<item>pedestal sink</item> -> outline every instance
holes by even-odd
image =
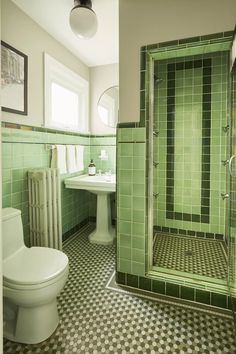
[[[116,175],[98,175],[94,176],[82,175],[76,177],[68,178],[64,181],[66,188],[80,189],[86,190],[97,195],[97,205],[96,226],[96,230],[89,235],[90,242],[100,244],[107,245],[112,244],[115,237],[115,231],[111,223],[111,217],[110,194],[116,191]]]

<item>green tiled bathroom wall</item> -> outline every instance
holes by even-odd
[[[229,50],[233,31],[145,46],[141,47],[140,56],[140,123],[133,123],[119,124],[117,131],[117,245],[117,283],[145,290],[219,307],[231,309],[232,305],[226,286],[190,283],[186,282],[184,278],[174,278],[170,275],[159,276],[156,272],[149,273],[148,258],[148,210],[147,187],[149,182],[148,178],[149,140],[148,130],[149,122],[149,83],[150,57],[159,61],[155,73],[159,77],[158,70],[162,70],[162,74],[167,75],[167,64],[193,61],[201,55],[201,60],[207,58],[212,60],[211,71],[211,98],[213,102],[211,106],[211,131],[202,125],[202,121],[198,122],[197,137],[194,141],[193,155],[197,160],[202,172],[202,163],[209,165],[208,159],[210,155],[210,173],[211,180],[210,209],[213,208],[209,219],[211,224],[190,221],[176,220],[179,224],[174,230],[181,231],[184,227],[189,235],[220,238],[224,232],[224,206],[219,193],[226,192],[226,168],[220,160],[227,160],[226,151],[227,134],[221,129],[228,124],[226,92],[228,83],[227,71],[227,54],[225,50]],[[179,84],[184,80],[189,84],[187,89],[178,94],[179,106],[196,105],[196,116],[199,115],[204,102],[207,112],[209,107],[208,92],[204,91],[202,69],[196,68],[195,70],[191,69],[191,74],[181,75],[179,71],[177,78]],[[166,117],[167,102],[163,96],[163,103],[158,108],[163,118],[161,127],[154,125],[154,130],[160,131],[159,136],[163,140],[167,139]],[[165,195],[160,201],[161,205],[163,225],[167,232],[172,231],[175,224],[171,224],[171,219],[166,219],[166,200]],[[195,197],[196,205],[189,200],[185,190],[181,195],[181,199],[193,206],[191,213],[198,215],[200,211],[199,197]],[[144,173],[138,183],[142,185],[142,189],[136,189],[135,185],[134,172],[137,165]],[[179,125],[188,122],[188,129],[193,123],[179,108],[177,120]],[[165,165],[166,151],[159,150],[153,159]],[[195,171],[190,167],[189,172],[192,176],[195,172],[196,190],[200,191],[199,180],[199,170]],[[166,173],[163,165],[159,168],[162,186],[166,187]],[[208,134],[204,137],[208,148],[201,151],[200,144],[203,134]],[[190,211],[181,202],[177,207],[182,214]],[[193,139],[187,130],[182,137],[189,140],[192,146]],[[165,78],[159,87],[164,91],[167,84]],[[179,142],[179,149],[187,148],[181,138]],[[194,93],[192,84],[194,80],[199,83]],[[182,184],[180,175],[177,175],[176,183]],[[137,131],[141,135],[140,139],[135,137]],[[157,95],[157,100],[160,104],[161,97]],[[140,156],[135,156],[138,151],[142,151]],[[145,193],[138,197],[136,192]],[[209,170],[206,170],[205,178],[209,174]],[[155,220],[157,220],[157,215],[154,208]],[[154,182],[157,186],[157,174]],[[208,51],[212,54],[205,55]],[[179,135],[180,129],[176,128]],[[175,54],[171,54],[174,48]],[[207,190],[208,185],[204,184]],[[183,56],[187,56],[183,61]],[[162,63],[162,68],[158,65]],[[236,303],[235,298],[232,303]]]
[[[110,149],[108,154],[109,158],[108,162],[111,166],[113,172],[116,158],[115,153],[115,147],[111,150],[111,143],[115,145],[116,137],[96,137],[96,139],[92,136],[87,135],[71,134],[43,129],[39,129],[31,127],[18,126],[19,129],[14,129],[17,127],[6,128],[12,124],[3,123],[2,132],[2,175],[3,183],[2,194],[3,192],[2,206],[19,208],[22,212],[25,241],[29,245],[29,221],[28,194],[27,171],[32,168],[37,168],[50,167],[51,151],[48,146],[55,144],[80,144],[85,146],[84,155],[84,163],[85,169],[83,173],[87,173],[87,167],[91,158],[93,158],[99,164],[98,154],[99,156],[101,148],[106,150]],[[96,200],[90,196],[90,193],[80,190],[66,189],[64,185],[64,179],[78,174],[65,174],[61,175],[62,221],[62,230],[64,238],[79,225],[89,220],[90,216],[95,216],[96,208]]]
[[[229,255],[229,272],[230,288],[232,295],[236,296],[236,178],[232,176],[231,181],[230,207],[231,208],[230,219],[229,232],[230,236]],[[236,155],[236,71],[235,67],[232,73],[231,100],[232,108],[231,106],[232,122],[231,130],[232,142],[232,148],[231,155]],[[234,176],[236,171],[235,164],[234,162],[232,166],[233,170]],[[236,313],[236,303],[233,311]]]
[[[145,182],[145,159],[146,153],[145,132],[145,128],[118,128],[117,132],[118,136],[117,145],[117,218],[117,270],[121,272],[141,275],[145,275],[145,249],[145,205],[146,201]]]
[[[226,202],[222,200],[221,194],[226,192],[226,166],[221,162],[227,159],[227,141],[228,135],[222,128],[227,125],[228,111],[227,93],[228,89],[228,52],[222,52],[159,61],[155,67],[155,75],[164,81],[155,84],[154,116],[156,129],[160,132],[158,138],[154,140],[154,160],[160,163],[154,170],[154,191],[160,194],[154,202],[154,225],[182,230],[190,230],[207,235],[214,235],[218,238],[224,234],[225,216],[225,206]]]

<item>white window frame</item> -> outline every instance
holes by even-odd
[[[88,133],[89,103],[89,82],[62,64],[46,53],[44,53],[44,127],[62,130],[74,131],[84,133]],[[70,126],[65,122],[65,124],[52,124],[51,90],[51,86],[53,82],[69,90],[74,92],[78,95],[79,101],[78,127]]]

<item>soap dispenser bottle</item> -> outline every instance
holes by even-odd
[[[91,176],[95,176],[96,174],[96,167],[94,163],[93,164],[93,159],[91,159],[91,161],[88,167],[88,175]]]

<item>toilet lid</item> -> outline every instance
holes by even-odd
[[[3,277],[8,281],[12,283],[21,284],[36,284],[48,281],[63,272],[68,264],[68,257],[62,252],[55,249],[43,247],[36,247],[28,248],[24,247],[12,256],[3,261]]]

